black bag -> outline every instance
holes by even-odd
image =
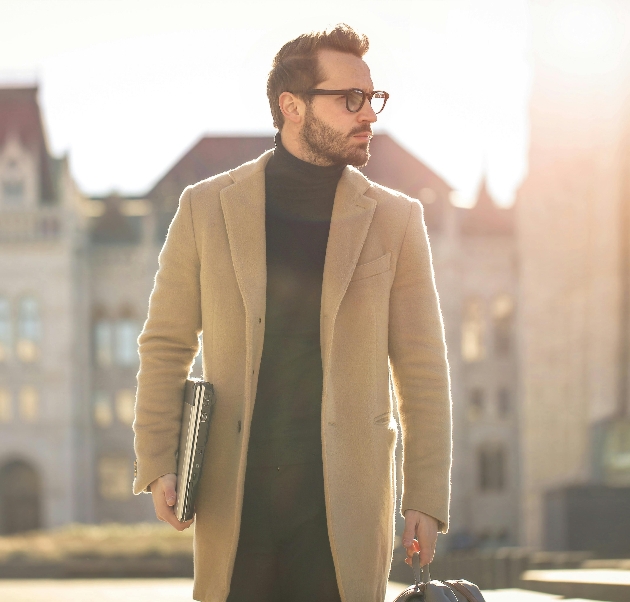
[[[429,565],[420,567],[419,553],[415,552],[413,558],[413,565],[415,584],[404,590],[393,602],[485,602],[480,590],[476,585],[465,580],[455,580],[439,581],[430,579]],[[422,579],[425,568],[427,575],[426,580]]]

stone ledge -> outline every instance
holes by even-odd
[[[605,600],[609,602],[627,602],[630,598],[630,570],[614,569],[593,569],[547,570],[534,570],[526,571],[521,577],[521,588],[558,595],[568,598],[581,598],[593,600]]]
[[[0,563],[0,579],[50,579],[113,578],[160,578],[193,577],[193,560],[191,555],[176,555],[168,557],[118,557],[96,558],[67,558],[61,561],[16,560]]]

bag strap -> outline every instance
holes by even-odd
[[[479,602],[476,597],[468,589],[465,585],[456,581],[446,581],[445,584],[455,589],[464,596],[467,602]]]

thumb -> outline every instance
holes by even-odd
[[[169,506],[174,506],[176,501],[176,491],[172,485],[166,485],[164,488],[164,494],[166,502]]]

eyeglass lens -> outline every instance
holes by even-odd
[[[359,90],[349,92],[347,96],[347,107],[349,111],[354,112],[359,111],[363,104],[365,94]],[[375,92],[370,103],[375,113],[380,113],[384,108],[386,100],[386,95],[382,92]]]

